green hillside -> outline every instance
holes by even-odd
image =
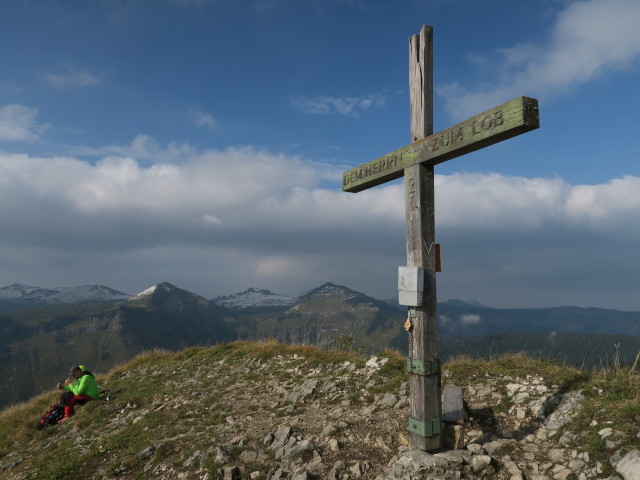
[[[289,308],[265,314],[246,316],[242,319],[253,338],[274,338],[287,343],[303,343],[328,347],[335,346],[338,338],[347,337],[353,342],[353,346],[369,352],[379,352],[388,347],[391,341],[397,334],[399,325],[404,321],[402,313],[385,303],[338,285],[327,283],[311,291],[301,298],[297,304]]]
[[[438,356],[443,362],[461,355],[487,360],[508,354],[522,353],[532,357],[590,370],[594,368],[612,368],[616,362],[631,365],[640,351],[640,337],[629,335],[577,334],[546,332],[508,332],[491,335],[456,337],[442,335],[438,336]],[[389,346],[407,354],[407,335],[402,331],[391,342]]]
[[[146,350],[157,348],[176,350],[195,345],[209,345],[236,338],[234,319],[230,314],[202,298],[168,284],[161,284],[149,295],[113,305],[53,307],[0,314],[1,333],[0,338],[0,377],[4,393],[0,398],[0,407],[23,400],[60,382],[72,364],[87,364],[93,372],[105,372]]]
[[[141,479],[207,478],[268,479],[279,471],[311,479],[332,478],[330,472],[341,472],[342,478],[374,478],[384,473],[393,457],[406,442],[407,386],[403,357],[391,351],[372,359],[349,352],[267,342],[238,342],[211,347],[197,347],[174,353],[159,350],[146,353],[98,378],[110,397],[82,406],[70,421],[39,431],[34,428],[37,419],[57,396],[55,390],[0,412],[0,477],[7,480],[92,479],[114,478]],[[524,418],[523,432],[533,433],[530,438],[521,437],[528,450],[521,451],[516,437],[508,453],[492,455],[492,479],[508,479],[513,465],[526,472],[538,461],[533,447],[539,448],[541,465],[551,448],[588,453],[585,470],[599,464],[604,478],[612,473],[611,455],[640,448],[637,425],[640,420],[640,376],[636,370],[618,368],[607,372],[591,372],[514,355],[487,361],[460,358],[443,365],[443,382],[464,386],[467,431],[482,434],[476,442],[500,441],[502,421],[509,422],[517,400],[508,393],[508,383],[536,381],[536,389],[551,395],[542,415],[549,418],[566,392],[581,392],[585,400],[562,430],[567,445],[551,447],[553,439],[534,435],[546,423]],[[475,463],[468,450],[465,459],[450,467],[469,470],[465,478],[487,478],[464,467]],[[598,433],[605,425],[617,433],[615,446],[604,442]],[[489,384],[497,396],[480,397]],[[278,438],[289,441],[279,449]]]
[[[144,351],[159,348],[174,351],[197,345],[209,345],[240,339],[272,339],[291,344],[307,344],[325,348],[348,348],[374,354],[390,347],[406,354],[408,341],[403,325],[406,319],[406,311],[342,286],[326,283],[306,293],[292,306],[231,312],[202,297],[167,283],[162,283],[126,301],[109,305],[55,307],[0,313],[0,383],[5,393],[0,399],[0,407],[24,400],[55,385],[73,362],[84,364],[97,373],[103,373]],[[505,354],[523,352],[534,358],[545,359],[588,369],[613,365],[614,353],[621,363],[631,364],[640,349],[640,337],[631,335],[561,331],[608,324],[611,331],[621,331],[637,322],[635,313],[573,308],[503,311],[461,302],[446,302],[438,306],[439,358],[444,361],[461,354],[486,359]],[[489,332],[471,335],[472,331]],[[556,330],[538,331],[544,327]]]

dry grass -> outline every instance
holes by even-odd
[[[231,413],[223,406],[224,392],[214,389],[199,395],[208,395],[208,411],[185,408],[170,413],[176,417],[172,423],[150,406],[151,399],[162,404],[170,386],[175,388],[195,370],[206,371],[215,365],[218,372],[223,366],[254,365],[258,362],[274,362],[268,374],[281,377],[281,385],[303,382],[308,372],[321,366],[334,365],[334,374],[339,377],[341,365],[346,362],[362,366],[366,359],[354,351],[324,350],[308,345],[285,345],[273,340],[259,341],[241,341],[210,347],[194,347],[176,353],[160,350],[149,351],[97,378],[100,384],[110,389],[113,399],[109,402],[92,402],[78,410],[73,421],[73,430],[66,426],[37,431],[34,425],[50,403],[58,398],[58,391],[47,392],[22,404],[12,406],[0,412],[0,461],[14,452],[39,452],[11,470],[15,474],[22,469],[43,469],[38,478],[68,478],[72,474],[87,475],[92,465],[104,464],[106,458],[113,458],[113,468],[125,463],[131,473],[136,470],[136,453],[153,440],[152,436],[169,437],[170,429],[190,425],[201,425],[213,429]],[[485,381],[486,376],[524,378],[528,375],[541,376],[548,385],[557,385],[560,392],[580,390],[585,394],[583,407],[573,423],[566,427],[576,431],[587,431],[588,435],[577,448],[585,448],[592,457],[605,463],[611,453],[597,433],[605,425],[627,434],[621,449],[638,448],[637,426],[640,422],[640,354],[633,365],[625,366],[617,362],[614,369],[589,372],[528,357],[523,354],[512,354],[489,360],[482,360],[460,356],[442,366],[449,373],[447,380],[462,386]],[[397,392],[400,383],[406,380],[405,357],[397,351],[388,350],[381,354],[390,360],[380,371],[380,381],[376,387],[381,393],[383,386]],[[138,424],[129,422],[119,427],[108,422],[119,411],[141,411],[146,409],[150,411]],[[67,437],[69,431],[77,431],[82,435],[85,447],[79,464],[69,454],[77,445]],[[238,380],[259,389],[260,381],[248,367]],[[224,388],[234,391],[235,377],[230,376]],[[286,368],[280,367],[277,359],[286,357]],[[257,411],[269,412],[262,403],[255,406]],[[359,390],[353,398],[363,396]],[[102,431],[110,424],[109,432]]]
[[[271,341],[256,342],[236,342],[210,347],[194,347],[175,353],[159,350],[144,353],[98,378],[100,385],[109,389],[111,400],[91,402],[79,409],[69,423],[39,431],[35,429],[36,422],[59,392],[53,391],[0,412],[0,465],[5,469],[0,474],[23,479],[62,479],[71,477],[98,478],[118,476],[117,469],[126,466],[128,478],[151,478],[141,469],[145,463],[138,454],[151,444],[167,451],[154,455],[154,462],[164,462],[168,458],[175,468],[188,471],[182,464],[194,451],[210,449],[212,442],[218,441],[221,429],[237,428],[225,421],[231,414],[238,419],[261,411],[255,418],[269,430],[286,413],[283,406],[275,410],[273,403],[277,396],[267,383],[292,388],[303,383],[312,369],[315,375],[342,375],[343,363],[364,365],[365,359],[354,352],[324,350],[308,345],[287,345]],[[394,367],[377,375],[376,385],[393,385],[396,390],[406,374]],[[372,379],[359,375],[352,383],[347,375],[341,381],[349,389]],[[261,445],[265,434],[252,431],[245,436],[258,435],[256,443]],[[183,438],[187,441],[163,442],[164,438]],[[317,418],[323,429],[326,418]],[[234,436],[242,434],[234,430]]]
[[[622,365],[615,350],[613,360],[613,368],[601,368],[588,372],[581,369],[555,364],[551,362],[529,358],[524,354],[512,354],[490,360],[475,359],[467,356],[460,356],[447,363],[444,368],[448,369],[450,374],[449,380],[458,385],[464,385],[484,382],[488,373],[493,377],[497,375],[525,378],[528,374],[542,377],[548,385],[557,385],[559,394],[566,392],[580,390],[585,396],[582,406],[571,424],[564,427],[574,432],[585,432],[585,437],[574,447],[588,452],[592,459],[601,462],[605,469],[611,469],[608,460],[613,453],[612,449],[598,432],[607,427],[623,433],[620,443],[615,448],[624,451],[634,448],[640,448],[637,427],[640,423],[640,351],[633,365]]]

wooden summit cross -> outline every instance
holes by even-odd
[[[400,303],[408,306],[409,316],[405,327],[409,333],[409,356],[406,367],[411,374],[411,384],[409,428],[412,445],[427,451],[441,449],[443,444],[440,378],[440,363],[437,357],[436,328],[436,263],[434,185],[434,166],[440,163],[532,130],[539,127],[538,101],[532,98],[519,97],[433,135],[433,66],[432,27],[424,25],[420,33],[410,38],[409,76],[411,108],[411,144],[343,173],[343,192],[358,192],[403,176],[405,188],[407,267],[399,267]]]

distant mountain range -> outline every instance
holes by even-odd
[[[77,287],[62,287],[50,289],[46,288],[22,285],[17,283],[0,288],[0,311],[16,310],[41,306],[69,304],[71,305],[115,302],[128,299],[131,295],[100,285],[88,285]]]
[[[595,308],[565,307],[525,309],[498,309],[453,301],[438,304],[437,309],[439,331],[446,335],[455,336],[478,336],[515,331],[524,332],[548,332],[585,334],[590,333],[640,335],[640,312],[629,312],[609,309]]]
[[[277,309],[294,305],[298,297],[292,297],[272,292],[268,290],[253,287],[241,292],[227,296],[220,296],[213,299],[213,302],[225,308],[233,310],[247,311],[257,309],[263,309],[267,308]]]
[[[230,340],[271,338],[290,343],[307,343],[326,347],[355,348],[372,352],[391,347],[406,353],[408,341],[403,327],[408,311],[393,301],[377,300],[343,286],[327,283],[293,298],[257,288],[210,300],[167,283],[161,283],[133,296],[102,286],[90,286],[49,289],[14,284],[0,289],[0,385],[6,393],[0,399],[0,406],[16,401],[55,385],[73,362],[87,364],[96,372],[104,372],[144,351],[155,349],[179,350],[189,346],[213,344]],[[444,361],[451,356],[462,354],[483,357],[517,351],[587,367],[606,365],[615,352],[622,362],[631,363],[640,349],[640,313],[604,309],[569,307],[537,309],[494,309],[472,301],[453,300],[438,304],[439,358]]]
[[[144,351],[156,349],[178,350],[192,345],[211,345],[237,338],[236,319],[228,311],[197,295],[166,283],[161,283],[137,295],[116,303],[105,303],[40,306],[34,308],[0,313],[0,386],[6,387],[0,401],[0,405],[18,401],[63,381],[71,364],[85,364],[96,373],[105,372]]]
[[[383,301],[372,298],[343,286],[327,283],[309,291],[297,298],[295,304],[283,307],[278,310],[271,309],[263,310],[256,308],[249,311],[235,309],[231,310],[243,323],[252,336],[259,338],[270,337],[289,343],[307,343],[323,346],[335,346],[339,337],[350,338],[354,346],[370,351],[379,351],[389,346],[391,341],[398,333],[397,326],[403,322],[405,314]]]

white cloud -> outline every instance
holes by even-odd
[[[188,117],[190,122],[199,127],[208,128],[206,129],[212,130],[216,128],[218,124],[217,120],[215,119],[213,115],[198,108],[192,108],[187,111]]]
[[[640,31],[637,27],[637,20],[640,16],[640,3],[636,0],[587,0],[573,2],[557,16],[550,38],[545,45],[519,44],[492,52],[497,58],[487,61],[486,54],[468,55],[476,63],[484,63],[491,66],[494,81],[479,88],[466,88],[457,83],[448,84],[438,89],[438,93],[445,97],[447,110],[456,118],[462,118],[481,111],[520,95],[536,96],[561,92],[613,71],[627,68],[640,57]]]
[[[377,93],[362,97],[331,97],[327,96],[312,98],[299,97],[291,100],[291,105],[299,111],[306,114],[319,115],[334,114],[357,117],[365,111],[382,108],[386,103],[386,99],[384,95]]]
[[[70,88],[74,88],[78,87],[82,88],[103,83],[100,79],[87,72],[71,71],[65,74],[51,73],[45,74],[45,79],[57,88],[63,89]]]
[[[40,285],[40,275],[73,275],[73,280],[58,279],[53,285],[99,282],[88,275],[110,275],[102,282],[132,293],[164,280],[199,291],[206,276],[226,293],[253,285],[295,294],[326,281],[334,281],[383,298],[393,295],[397,282],[392,272],[405,263],[404,187],[396,183],[353,194],[340,192],[338,179],[333,190],[318,186],[334,173],[324,165],[294,156],[278,155],[248,147],[198,152],[191,148],[175,163],[156,161],[173,156],[147,136],[133,142],[144,156],[156,154],[158,158],[143,162],[132,155],[108,155],[93,164],[73,157],[40,157],[0,153],[0,284],[17,282],[30,272],[36,277],[24,281]],[[633,303],[633,275],[640,267],[635,253],[640,236],[640,177],[627,176],[599,185],[572,185],[558,178],[525,178],[491,174],[436,175],[437,235],[443,246],[443,272],[439,274],[439,296],[477,299],[489,305],[526,298],[539,298],[541,306],[556,303],[594,305],[603,293]],[[139,287],[120,286],[135,279]],[[121,148],[132,153],[132,145]],[[476,322],[470,317],[458,321]]]
[[[583,185],[573,188],[567,200],[567,213],[570,217],[588,222],[593,225],[599,224],[607,227],[609,222],[613,222],[626,220],[633,223],[637,223],[640,203],[640,177],[627,175],[622,178],[612,180],[605,184],[591,186]]]
[[[222,220],[220,220],[220,218],[215,215],[211,214],[203,214],[203,218],[202,216],[203,223],[207,224],[216,225],[222,224]]]
[[[599,185],[572,185],[559,178],[533,178],[513,177],[497,174],[456,173],[448,176],[436,176],[437,200],[439,207],[439,223],[444,227],[472,229],[484,228],[509,229],[543,229],[560,224],[597,230],[620,227],[628,234],[638,235],[637,219],[640,214],[640,177],[628,175]]]
[[[481,319],[481,317],[477,314],[463,314],[459,316],[460,321],[462,325],[472,325],[480,323]]]
[[[96,148],[86,147],[74,147],[69,150],[69,154],[73,155],[93,157],[117,156],[132,157],[139,160],[157,163],[179,163],[184,159],[196,154],[196,150],[188,144],[184,143],[170,142],[165,148],[161,145],[153,138],[144,134],[138,134],[129,145],[110,145]]]
[[[38,109],[16,104],[11,104],[0,108],[0,140],[11,141],[34,141],[39,139],[41,134],[50,127],[46,124],[37,123]]]

